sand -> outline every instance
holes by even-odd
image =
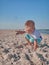
[[[23,44],[26,44],[27,43],[24,36],[25,34],[20,35],[22,34],[16,35],[16,31],[14,30],[0,30],[0,65],[49,65],[49,34],[42,34],[41,32],[41,34],[43,38],[39,46],[35,52],[34,50],[31,46],[27,46],[27,47]]]

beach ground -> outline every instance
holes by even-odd
[[[14,30],[0,30],[0,65],[49,65],[49,34],[43,34],[41,33],[43,39],[42,40],[39,46],[35,52],[33,48],[33,47],[29,46],[25,47],[27,46],[23,45],[27,43],[24,36],[25,34],[20,35],[22,34],[16,35],[16,31]]]

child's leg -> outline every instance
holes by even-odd
[[[28,45],[32,45],[34,41],[34,39],[28,34],[26,34],[25,39],[27,40],[28,44]]]
[[[34,45],[34,49],[35,51],[38,47],[37,42],[38,41],[34,40],[34,44],[33,47]]]

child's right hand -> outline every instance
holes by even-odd
[[[16,31],[16,35],[20,34],[24,34],[26,32],[24,31]]]
[[[36,39],[34,42],[34,49],[35,51],[38,47]]]

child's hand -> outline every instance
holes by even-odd
[[[38,47],[36,39],[34,42],[34,49],[35,51]]]
[[[16,31],[16,35],[20,34],[24,34],[26,32],[24,31]]]

